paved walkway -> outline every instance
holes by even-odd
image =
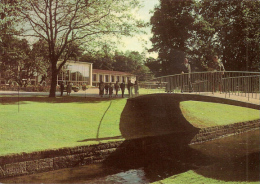
[[[247,93],[246,97],[245,94],[235,94],[229,93],[231,94],[227,93],[221,93],[223,94],[218,93],[215,93],[213,94],[209,92],[203,92],[201,93],[194,93],[197,94],[209,96],[212,96],[221,98],[225,98],[239,101],[255,104],[260,105],[260,94],[254,94],[252,97],[252,94],[249,94],[249,98]]]
[[[209,96],[215,96],[215,97],[231,99],[244,102],[260,105],[260,94],[254,94],[252,98],[252,94],[251,93],[248,99],[248,93],[245,97],[245,94],[241,94],[237,95],[233,94],[229,94],[223,93],[224,94],[216,93],[212,94],[211,92],[203,92],[199,93],[193,92],[195,93],[186,93],[189,94],[197,94]],[[72,90],[71,96],[86,97],[94,97],[99,98],[98,92],[99,94],[98,88],[90,88],[85,91],[73,92]],[[24,96],[36,96],[34,95],[41,96],[48,96],[49,94],[49,92],[20,92],[19,91],[19,95]],[[4,96],[9,95],[15,96],[18,95],[18,92],[16,91],[0,91],[0,96]],[[126,89],[125,94],[126,94],[125,97],[129,97],[128,92]],[[60,92],[56,92],[56,96],[58,97],[60,96]],[[121,92],[119,92],[118,97],[119,99],[121,96]],[[104,98],[108,98],[108,95],[104,95]],[[64,96],[67,96],[66,92],[65,91]]]

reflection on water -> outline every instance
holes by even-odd
[[[172,134],[158,137],[148,138],[142,142],[143,147],[134,148],[131,153],[124,154],[119,151],[111,155],[104,163],[59,170],[50,172],[12,178],[2,179],[1,182],[6,183],[112,183],[148,183],[156,181],[188,171],[193,170],[200,175],[209,178],[213,178],[222,181],[259,181],[259,147],[260,143],[258,130],[242,134],[208,142],[198,145],[189,146],[182,143],[185,135]]]

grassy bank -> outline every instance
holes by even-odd
[[[0,142],[0,155],[4,155],[10,153],[29,152],[41,150],[75,146],[98,143],[100,138],[116,137],[121,135],[119,129],[120,115],[126,102],[126,99],[111,100],[111,101],[100,99],[72,97],[58,98],[54,100],[47,97],[30,97],[26,98],[21,98],[19,104],[11,99],[6,99],[0,106],[0,133],[1,137]],[[109,141],[109,139],[106,139],[102,142]]]
[[[239,106],[227,105],[216,103],[203,102],[195,101],[185,101],[180,104],[183,114],[188,121],[194,126],[200,128],[204,128],[214,126],[233,124],[233,123],[249,121],[258,119],[260,118],[258,110],[247,108],[241,107]]]
[[[59,97],[54,99],[46,97],[21,97],[18,104],[17,98],[9,97],[2,97],[0,103],[0,155],[4,155],[12,153],[30,152],[35,151],[92,144],[122,139],[120,129],[120,118],[126,104],[127,100],[121,98],[111,99],[75,97]],[[232,106],[210,103],[188,101],[181,103],[182,110],[186,117],[194,126],[201,127],[227,124],[260,118],[259,117],[259,112],[255,110]],[[244,118],[240,114],[245,114]]]

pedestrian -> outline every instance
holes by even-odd
[[[183,93],[183,87],[185,82],[187,81],[188,85],[188,89],[190,93],[191,91],[192,93],[193,89],[191,81],[191,68],[190,63],[189,63],[187,58],[184,58],[184,60],[182,66],[182,70],[181,72],[182,76],[181,79],[182,77],[181,89],[181,93]],[[185,74],[186,73],[186,75],[182,75]]]
[[[127,87],[129,95],[129,98],[132,94],[132,89],[133,83],[129,80],[128,79]]]
[[[138,96],[139,94],[139,88],[137,80],[136,79],[134,86],[135,96]]]
[[[61,95],[59,96],[63,96],[64,86],[63,80],[60,85],[60,89]]]
[[[106,95],[108,95],[108,92],[109,88],[108,83],[105,83],[105,87]]]
[[[100,97],[103,97],[104,93],[104,88],[105,86],[102,80],[101,80],[99,84],[99,93]]]
[[[120,85],[120,86],[122,93],[122,99],[124,96],[125,86],[125,82],[123,81]]]
[[[112,98],[113,90],[113,86],[111,82],[108,87],[109,89],[109,98]]]
[[[67,94],[69,97],[72,90],[72,87],[70,81],[67,86]]]
[[[116,92],[115,96],[117,97],[118,95],[118,91],[120,87],[118,83],[118,82],[117,80],[114,86],[114,88]]]
[[[209,71],[213,72],[210,74],[210,78],[212,79],[210,79],[212,86],[212,91],[214,94],[215,90],[215,85],[218,85],[220,93],[222,93],[222,75],[224,75],[224,73],[225,69],[223,64],[219,59],[217,55],[215,55],[214,57],[213,55],[212,61],[208,63],[208,71]]]

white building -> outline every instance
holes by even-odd
[[[74,61],[67,61],[67,62],[62,68],[60,72],[57,77],[58,85],[62,81],[66,83],[69,82],[73,83],[73,85],[83,85],[83,84],[92,86],[92,69],[93,63]]]
[[[117,71],[103,70],[97,69],[93,69],[92,73],[92,80],[93,86],[98,86],[98,84],[101,80],[102,81],[105,83],[116,83],[117,80],[120,84],[123,80],[126,84],[129,80],[133,83],[135,82],[136,78],[136,76],[130,73]]]
[[[127,84],[129,80],[133,83],[135,82],[136,78],[136,76],[130,73],[118,71],[114,71],[97,69],[93,69],[93,63],[75,61],[69,60],[62,68],[57,77],[57,85],[60,85],[61,82],[65,82],[66,85],[69,82],[76,86],[86,85],[91,86],[98,86],[99,81],[102,81],[106,83],[116,83],[117,80],[120,84],[123,80]],[[34,78],[31,79],[30,84],[33,85],[37,85],[41,82],[42,82],[43,75],[40,75],[36,74]],[[0,83],[2,84],[6,84],[7,82],[1,74],[0,75]]]

